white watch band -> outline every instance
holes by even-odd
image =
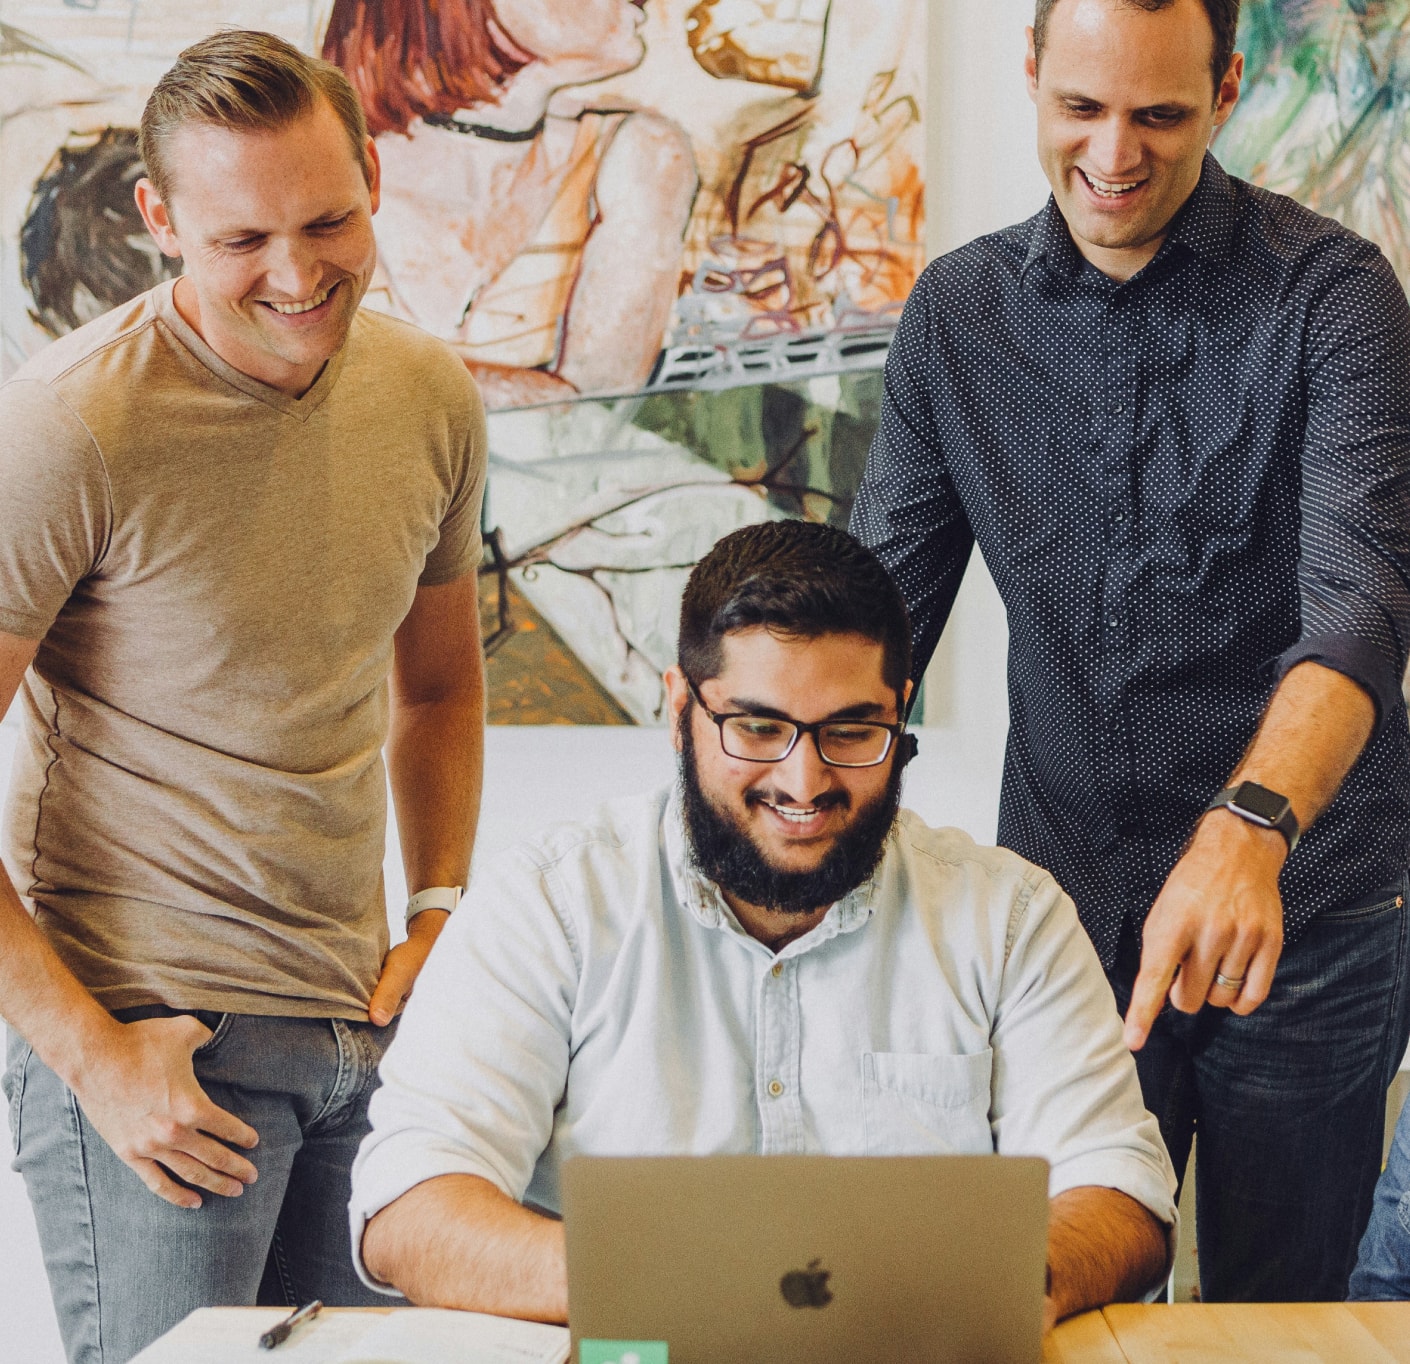
[[[406,921],[409,925],[412,918],[423,910],[434,909],[452,912],[459,903],[462,893],[462,887],[437,886],[424,889],[411,896],[406,906]]]

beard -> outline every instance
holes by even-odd
[[[876,869],[899,810],[903,768],[898,744],[885,791],[860,808],[815,868],[803,872],[774,867],[736,818],[715,806],[700,785],[689,710],[682,716],[679,785],[692,862],[696,870],[729,894],[745,902],[782,915],[801,916],[836,902],[865,882]],[[812,803],[818,808],[850,808],[851,798],[844,790],[824,793]],[[753,791],[745,795],[746,806],[761,803],[765,794]]]

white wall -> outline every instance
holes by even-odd
[[[932,0],[931,69],[930,243],[932,255],[1034,213],[1047,191],[1033,157],[1033,117],[1022,84],[1023,28],[1032,12],[1029,0]],[[928,706],[919,759],[908,774],[906,803],[932,822],[958,825],[981,839],[992,840],[997,810],[999,774],[1007,720],[1004,679],[1006,630],[992,582],[976,558],[928,680]],[[664,732],[645,730],[499,728],[488,736],[485,808],[479,837],[483,847],[499,847],[551,819],[570,818],[597,801],[671,779],[673,766]],[[62,1358],[27,1202],[19,1177],[0,1168],[0,1364],[61,1364]],[[0,724],[0,772],[8,772],[15,727],[13,715]],[[405,888],[389,839],[389,902],[396,906]]]

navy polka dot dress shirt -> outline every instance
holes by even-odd
[[[1405,869],[1410,828],[1410,738],[1400,686],[1410,635],[1410,308],[1391,268],[1375,246],[1289,200],[1228,177],[1212,156],[1154,261],[1123,285],[1103,275],[1078,254],[1055,202],[1030,220],[933,261],[913,290],[888,358],[882,420],[853,512],[852,529],[889,567],[912,611],[917,677],[929,662],[976,541],[1008,610],[1010,722],[998,840],[1053,871],[1072,896],[1105,964],[1112,965],[1124,924],[1140,924],[1201,812],[1239,763],[1279,677],[1299,661],[1315,660],[1355,678],[1377,702],[1378,729],[1336,799],[1288,860],[1281,880],[1289,941],[1322,909],[1351,904],[1392,885]]]

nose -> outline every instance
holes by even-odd
[[[1122,176],[1136,172],[1143,158],[1143,151],[1139,132],[1124,118],[1113,115],[1104,119],[1090,133],[1087,143],[1091,170],[1106,179],[1119,180]]]
[[[809,803],[822,793],[831,789],[836,781],[833,769],[822,761],[816,734],[802,734],[788,756],[775,765],[775,780],[779,788],[801,803]]]
[[[323,267],[312,244],[299,239],[280,238],[271,243],[271,248],[266,258],[265,276],[268,288],[290,302],[302,301],[316,292],[322,280]]]

